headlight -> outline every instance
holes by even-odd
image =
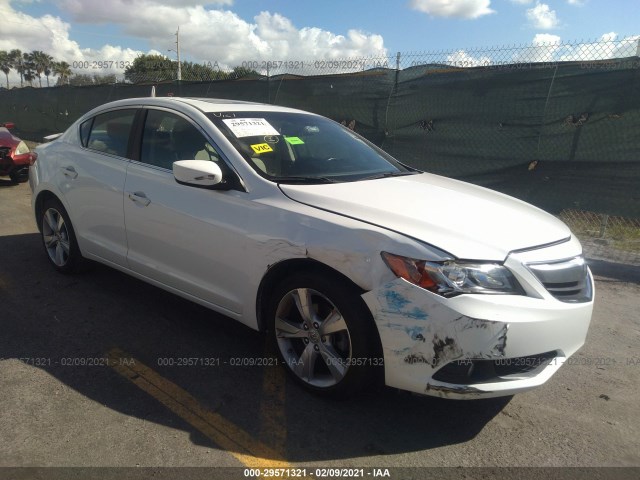
[[[470,263],[449,261],[445,262],[431,262],[399,256],[385,252],[381,252],[382,258],[390,269],[399,277],[428,290],[446,297],[464,293],[499,294],[524,294],[523,290],[511,272],[504,266],[493,263]]]
[[[24,141],[20,141],[20,142],[18,145],[15,150],[15,154],[18,155],[24,154],[29,152],[30,151],[28,147]]]

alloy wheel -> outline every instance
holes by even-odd
[[[42,232],[44,244],[49,257],[54,264],[59,267],[65,266],[68,261],[70,253],[70,243],[69,232],[63,217],[59,211],[53,208],[49,208],[44,212],[42,223]]]
[[[352,355],[352,345],[347,323],[338,309],[329,298],[320,292],[309,288],[297,288],[285,294],[280,301],[276,310],[275,327],[276,340],[281,353],[293,373],[301,380],[315,387],[325,388],[334,386],[343,380],[349,368]]]

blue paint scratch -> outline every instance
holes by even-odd
[[[422,310],[417,307],[413,307],[415,308],[410,312],[406,314],[411,318],[413,318],[421,320],[425,320],[428,316],[428,314]]]
[[[411,319],[424,320],[428,318],[428,314],[418,307],[414,307],[411,309],[405,309],[405,307],[409,306],[412,302],[397,292],[392,290],[387,290],[382,293],[386,302],[388,309],[382,311],[389,313],[398,314]]]
[[[384,296],[387,304],[391,311],[399,312],[407,305],[411,303],[410,301],[398,293],[392,290],[388,290],[384,292]]]
[[[412,327],[404,327],[404,330],[410,338],[415,339],[416,339],[418,335],[422,335],[424,331],[424,327],[414,326]]]

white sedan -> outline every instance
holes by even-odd
[[[299,383],[316,393],[345,396],[378,382],[417,393],[463,399],[516,394],[545,383],[584,343],[592,313],[594,286],[579,243],[564,224],[552,216],[519,200],[473,185],[419,171],[402,164],[349,129],[321,116],[283,107],[225,100],[174,98],[138,98],[113,102],[89,111],[53,142],[37,147],[37,161],[29,168],[33,207],[47,257],[55,268],[64,274],[77,271],[89,260],[100,262],[235,319],[252,328],[268,332],[285,367]]]

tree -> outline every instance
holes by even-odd
[[[228,74],[217,68],[213,68],[207,65],[190,62],[181,62],[182,79],[189,81],[202,81],[223,80],[228,78]]]
[[[35,76],[39,79],[39,86],[42,87],[41,76],[46,71],[48,71],[47,75],[47,86],[49,86],[48,77],[50,73],[50,66],[53,59],[51,56],[42,51],[33,50],[29,55],[29,58],[32,63]]]
[[[20,86],[23,87],[24,73],[24,57],[22,52],[18,49],[14,49],[9,52],[9,55],[12,68],[16,70],[16,71],[20,76]]]
[[[75,86],[94,85],[94,79],[92,75],[84,74],[73,74],[69,79],[69,84]]]
[[[28,68],[32,71],[33,79],[38,78],[40,88],[42,87],[41,76],[43,69],[39,62],[40,62],[40,55],[44,52],[38,51],[32,51],[27,54]]]
[[[253,75],[259,76],[260,74],[256,71],[245,67],[239,66],[235,66],[233,70],[229,76],[230,78],[235,79],[241,78],[246,76]]]
[[[93,79],[94,77],[94,83],[97,84],[113,84],[117,83],[117,79],[116,74],[102,74],[100,75],[94,74]]]
[[[8,52],[2,50],[0,53],[0,69],[4,74],[5,72],[7,89],[9,89],[9,82],[8,75],[10,72],[12,67],[11,64],[11,58]]]
[[[22,58],[22,68],[24,80],[29,83],[30,86],[33,86],[33,80],[40,75],[36,75],[36,67],[33,55],[32,53],[23,53]]]
[[[102,75],[92,74],[94,75],[86,74],[74,74],[69,79],[69,85],[79,86],[96,85],[112,84],[117,83],[117,78],[115,74],[106,74]]]
[[[143,55],[136,57],[132,64],[125,69],[125,79],[133,83],[148,82],[157,82],[175,79],[177,75],[177,62],[173,61],[161,55]]]
[[[177,62],[160,55],[141,55],[134,60],[133,64],[125,70],[125,79],[133,83],[148,82],[157,82],[177,79]],[[211,66],[207,65],[190,62],[181,62],[181,71],[183,80],[194,81],[204,81],[221,80],[229,78],[229,74]]]
[[[52,67],[52,73],[58,77],[57,85],[69,84],[69,80],[72,74],[72,72],[68,63],[64,61],[57,62],[53,62]]]

